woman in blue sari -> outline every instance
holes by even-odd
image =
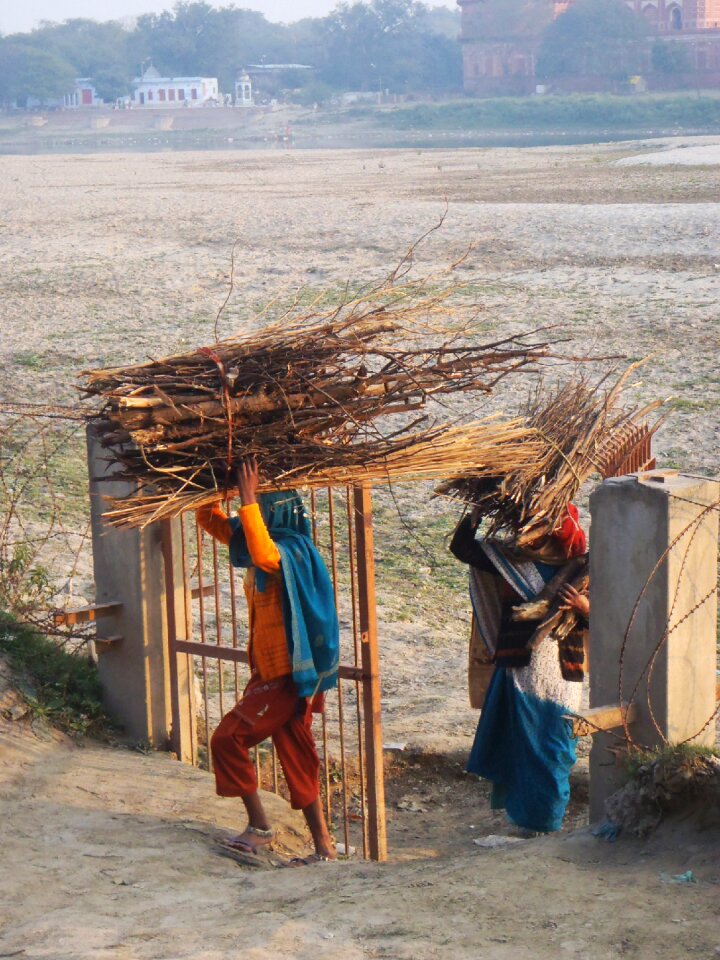
[[[578,628],[560,642],[550,633],[536,642],[537,622],[513,619],[513,607],[536,600],[571,560],[585,553],[586,542],[575,507],[570,503],[566,519],[551,536],[533,544],[531,549],[519,550],[504,541],[475,539],[479,518],[477,510],[462,519],[455,532],[450,549],[457,558],[470,566],[470,589],[475,626],[495,669],[488,686],[467,770],[493,782],[492,808],[505,809],[510,820],[519,827],[534,832],[559,831],[569,798],[569,773],[576,760],[575,745],[565,715],[579,710],[584,672],[583,636],[589,614],[589,600],[567,583],[558,589],[558,597],[578,614]]]

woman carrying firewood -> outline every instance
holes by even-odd
[[[505,809],[512,823],[529,832],[548,832],[560,829],[569,797],[569,773],[575,762],[575,743],[565,716],[579,709],[584,675],[584,639],[588,624],[586,538],[580,526],[576,507],[569,503],[565,517],[552,533],[519,549],[509,540],[475,538],[481,512],[476,508],[460,521],[449,547],[456,558],[470,565],[470,591],[474,617],[473,636],[481,640],[485,653],[476,659],[494,664],[467,770],[493,782],[492,808]],[[474,653],[471,646],[471,680]]]
[[[221,843],[223,852],[242,862],[257,862],[259,849],[271,843],[274,833],[259,797],[256,772],[248,750],[271,736],[286,778],[293,808],[302,810],[316,846],[313,856],[292,861],[294,865],[337,858],[319,798],[319,762],[311,729],[312,711],[322,708],[322,694],[337,683],[339,628],[329,574],[311,539],[311,527],[300,498],[294,491],[257,495],[259,475],[256,458],[248,458],[236,469],[241,505],[238,516],[229,518],[219,506],[202,507],[197,514],[199,525],[229,548],[232,565],[246,568],[245,591],[250,611],[249,650],[251,677],[241,700],[223,717],[212,738],[211,745],[217,792],[220,796],[242,798],[249,822],[242,833]]]

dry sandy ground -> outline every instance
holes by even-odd
[[[705,143],[702,138],[692,138],[700,142],[680,143],[671,140],[662,150],[649,152],[643,155],[624,158],[617,161],[617,166],[636,166],[640,165],[663,166],[717,166],[720,162],[720,144],[716,139]]]
[[[672,418],[656,441],[661,464],[716,474],[720,388],[717,303],[720,289],[720,167],[617,168],[614,161],[658,146],[647,143],[523,149],[202,153],[0,157],[0,285],[2,321],[0,399],[74,399],[74,375],[84,368],[144,359],[211,341],[217,309],[226,297],[231,246],[238,237],[234,295],[219,325],[222,335],[249,328],[258,305],[308,286],[307,296],[385,275],[407,248],[449,208],[443,229],[429,237],[417,253],[417,274],[432,273],[476,244],[458,275],[483,310],[489,337],[539,325],[558,324],[571,352],[653,357],[637,393],[644,398],[676,395]],[[406,520],[433,555],[433,562],[396,523],[393,506],[379,495],[384,512],[376,531],[381,577],[387,583],[386,565],[400,554],[408,559],[390,591],[380,588],[386,737],[430,749],[467,749],[474,723],[463,692],[467,610],[461,572],[448,558],[441,539],[453,526],[457,508],[400,490]],[[528,386],[524,380],[503,389],[491,403],[469,412],[515,407]],[[71,587],[73,601],[93,598],[87,555]],[[432,587],[438,571],[454,588],[440,593]],[[83,487],[80,447],[76,489]]]
[[[469,845],[453,855],[431,848],[384,865],[354,862],[257,872],[215,855],[212,838],[233,826],[232,803],[212,797],[210,776],[164,757],[90,745],[80,748],[43,732],[38,740],[21,721],[11,726],[0,720],[0,813],[3,823],[3,868],[0,874],[0,957],[57,960],[229,960],[345,960],[454,958],[458,960],[614,960],[621,957],[673,960],[696,956],[705,960],[720,955],[718,837],[671,833],[650,843],[627,841],[609,845],[584,832],[520,842],[495,850]],[[269,797],[285,853],[298,848],[297,821],[279,800]],[[696,883],[676,885],[670,878],[692,869]]]
[[[616,167],[614,161],[653,148],[648,144],[519,150],[294,152],[0,157],[1,399],[68,400],[77,371],[188,348],[212,340],[215,314],[227,291],[230,247],[238,236],[235,294],[219,326],[222,334],[249,327],[257,305],[306,285],[315,291],[379,277],[449,207],[445,225],[418,252],[417,272],[430,273],[476,243],[460,274],[485,311],[488,335],[556,322],[574,339],[571,351],[653,357],[637,396],[676,395],[673,416],[656,443],[661,462],[693,471],[717,473],[719,224],[720,167]],[[2,954],[51,957],[264,958],[341,957],[576,958],[714,956],[718,947],[716,870],[686,843],[680,848],[599,845],[584,834],[524,843],[508,850],[486,851],[471,844],[474,834],[504,832],[500,819],[487,813],[483,792],[458,774],[476,722],[464,694],[467,618],[461,572],[443,604],[431,584],[438,572],[409,537],[399,540],[390,504],[377,497],[379,569],[400,549],[409,555],[408,589],[380,590],[385,735],[443,759],[398,763],[390,783],[391,841],[399,861],[387,867],[356,865],[252,876],[208,852],[208,835],[233,819],[202,773],[129,752],[41,743],[8,755],[14,779],[3,794],[6,925]],[[431,520],[434,541],[453,526],[455,508],[402,493],[405,517],[422,538]],[[685,887],[660,882],[660,872],[678,873],[692,865],[703,882]],[[87,556],[72,587],[77,595],[93,599]],[[397,811],[397,801],[408,793],[424,802],[426,813]],[[486,409],[514,406],[524,385],[500,394]],[[582,823],[582,781],[577,782],[573,823]]]

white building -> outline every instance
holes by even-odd
[[[63,105],[67,108],[74,108],[100,106],[104,103],[98,95],[91,78],[77,78],[75,81],[75,87],[72,93],[65,95],[63,99]]]
[[[237,78],[235,84],[235,106],[253,106],[252,82],[250,75],[244,70]]]
[[[199,77],[162,77],[155,67],[150,66],[140,78],[136,78],[133,82],[134,91],[132,101],[134,107],[195,107],[220,103],[219,91],[217,78]]]

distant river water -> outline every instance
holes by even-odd
[[[190,151],[303,150],[354,149],[436,149],[526,147],[576,145],[680,136],[717,135],[716,130],[611,130],[522,132],[432,131],[415,131],[363,130],[356,133],[346,127],[333,132],[320,133],[297,126],[291,133],[245,138],[215,135],[147,133],[123,136],[69,136],[65,135],[29,137],[25,135],[0,139],[0,155],[85,154],[118,152],[149,153]]]

